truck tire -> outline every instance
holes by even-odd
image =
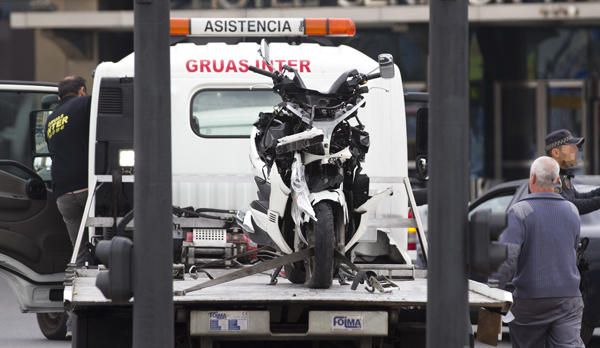
[[[50,340],[66,340],[66,335],[67,329],[66,325],[68,318],[67,312],[55,312],[53,313],[37,313],[37,319],[38,325],[41,331],[46,338]]]
[[[335,236],[334,216],[331,204],[327,201],[320,201],[314,207],[314,209],[317,221],[313,221],[309,224],[307,236],[309,244],[314,247],[314,256],[309,259],[308,264],[310,272],[310,276],[306,283],[309,288],[322,289],[331,287],[334,270],[334,258]]]

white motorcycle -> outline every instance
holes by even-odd
[[[311,288],[330,288],[336,269],[335,251],[347,254],[366,231],[366,219],[361,219],[361,215],[375,208],[380,199],[392,194],[391,188],[370,198],[368,176],[361,173],[361,165],[369,148],[369,135],[358,118],[358,110],[365,105],[364,94],[368,92],[367,81],[380,77],[391,78],[395,75],[392,55],[382,53],[379,57],[379,72],[368,75],[352,70],[343,73],[333,84],[326,94],[307,88],[297,70],[286,66],[280,71],[271,72],[254,67],[248,68],[254,72],[272,78],[274,85],[273,90],[280,95],[283,101],[274,107],[274,112],[260,114],[251,134],[250,160],[254,170],[258,199],[252,202],[242,224],[247,235],[255,242],[262,245],[270,245],[287,254],[310,247],[314,247],[314,253],[307,261],[286,265],[285,269],[288,279],[294,283],[304,283]]]

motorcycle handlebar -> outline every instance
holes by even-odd
[[[366,81],[374,79],[379,78],[381,77],[381,73],[379,72],[371,74],[365,76],[365,79]]]
[[[277,79],[278,77],[279,76],[274,73],[266,70],[264,70],[254,66],[250,66],[247,68],[251,71],[261,75],[269,77],[273,79]]]

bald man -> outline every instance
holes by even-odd
[[[545,156],[535,159],[531,167],[529,181],[530,193],[511,207],[508,213],[508,223],[499,240],[508,245],[509,257],[501,266],[496,276],[502,284],[512,280],[515,289],[513,293],[514,302],[511,311],[515,318],[509,325],[512,347],[584,347],[580,334],[583,304],[579,287],[580,277],[576,262],[576,250],[580,234],[580,222],[578,210],[573,204],[554,191],[559,182],[559,165],[554,159]]]

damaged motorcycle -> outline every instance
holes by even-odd
[[[393,57],[387,53],[378,56],[379,72],[368,74],[360,73],[355,69],[344,72],[336,79],[327,92],[320,92],[307,87],[297,70],[286,65],[279,71],[270,71],[251,66],[249,70],[273,79],[273,89],[283,101],[275,106],[273,112],[261,113],[253,128],[250,139],[250,160],[254,171],[258,199],[252,202],[242,224],[244,230],[253,241],[261,245],[270,245],[287,255],[311,246],[315,253],[308,260],[284,266],[286,275],[291,282],[299,284],[303,283],[310,288],[329,288],[337,269],[335,250],[347,254],[358,241],[366,228],[365,224],[361,225],[361,215],[376,206],[382,197],[391,195],[391,188],[370,198],[369,193],[369,177],[362,172],[361,166],[369,149],[369,135],[364,124],[358,119],[359,109],[365,105],[365,94],[369,92],[367,81],[377,78],[394,78]],[[269,61],[265,55],[266,45],[259,52],[265,61]]]

